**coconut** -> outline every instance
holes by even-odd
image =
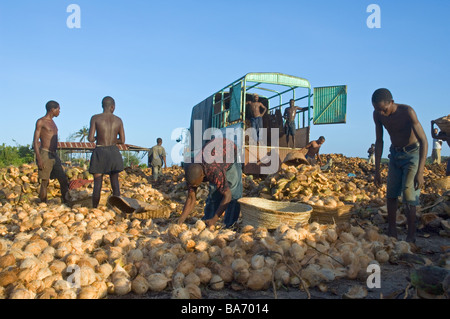
[[[289,284],[290,279],[290,275],[288,271],[284,268],[278,268],[277,270],[276,268],[274,275],[274,279],[278,282],[285,285]]]
[[[18,289],[14,289],[11,293],[9,297],[9,299],[34,299],[36,295],[36,294],[24,288],[20,288]]]
[[[77,299],[77,294],[73,289],[69,289],[69,290],[60,291],[57,296],[57,299]]]
[[[85,286],[87,287],[82,287],[78,295],[78,299],[96,299],[98,298],[98,294],[97,290],[93,287],[89,286]]]
[[[132,249],[128,254],[128,260],[131,262],[137,262],[142,260],[144,256],[142,250],[140,249]]]
[[[131,290],[131,281],[127,278],[119,278],[113,281],[114,288],[114,292],[115,294],[120,296],[128,294]]]
[[[139,275],[132,281],[131,285],[132,291],[137,294],[140,295],[147,293],[149,286],[147,281],[146,278],[141,275]]]
[[[264,256],[260,255],[254,255],[251,260],[251,267],[256,270],[259,269],[263,268],[265,264]]]
[[[202,240],[198,242],[197,242],[194,247],[196,251],[202,252],[206,251],[209,247],[208,243]]]
[[[408,242],[404,241],[399,241],[395,243],[395,252],[399,255],[404,254],[408,254],[406,253],[412,254],[410,245]]]
[[[256,270],[251,270],[250,273],[249,278],[247,282],[247,287],[254,291],[265,290],[269,288],[272,276],[272,272],[268,267],[264,267],[264,268]]]
[[[185,287],[184,286],[184,282],[185,276],[183,273],[179,272],[178,272],[174,274],[172,278],[172,287],[176,289],[177,288]]]
[[[351,287],[350,287],[348,291],[342,297],[345,299],[364,299],[367,295],[368,293],[366,288],[360,285],[355,285]]]
[[[212,277],[212,273],[210,269],[206,267],[203,267],[195,269],[195,274],[199,277],[200,281],[202,284],[206,284],[210,282]]]
[[[80,283],[82,287],[91,285],[92,283],[96,281],[96,278],[94,269],[90,267],[84,266],[83,265],[80,269]]]
[[[100,265],[96,267],[97,274],[98,273],[99,273],[103,279],[107,279],[113,272],[113,268],[110,264],[106,263],[101,265]]]
[[[249,264],[243,259],[237,259],[233,261],[231,267],[233,271],[238,272],[246,270],[250,269],[249,268]]]
[[[197,285],[193,284],[189,284],[187,285],[186,285],[185,289],[187,289],[189,293],[189,299],[201,299],[202,297],[201,290]]]
[[[146,278],[148,283],[149,290],[156,292],[160,292],[164,290],[167,286],[167,284],[170,280],[165,277],[162,273],[154,273],[156,274],[152,274]]]
[[[181,288],[175,288],[172,292],[171,298],[174,299],[190,299],[190,294],[188,289],[179,287]]]
[[[6,268],[8,267],[16,264],[16,258],[11,254],[7,254],[5,255],[0,257],[0,268]]]
[[[375,257],[378,262],[382,264],[387,262],[388,260],[389,262],[389,255],[385,250],[381,249],[382,250],[378,250],[375,254]]]
[[[41,280],[34,280],[26,284],[26,289],[36,294],[38,294],[42,292],[45,288],[45,285],[43,281]]]
[[[186,258],[181,261],[176,268],[175,272],[181,272],[185,275],[189,274],[190,273],[195,270],[195,265],[193,261],[191,261],[191,258]],[[194,256],[195,258],[195,255]]]
[[[217,275],[212,275],[211,279],[209,283],[210,288],[214,290],[220,290],[224,288],[224,282],[222,278],[219,275],[215,274]]]
[[[200,285],[201,281],[200,277],[194,272],[190,272],[192,273],[187,274],[184,279],[184,283],[185,287],[191,284],[198,286]]]

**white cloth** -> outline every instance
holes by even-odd
[[[439,151],[442,147],[441,145],[442,141],[443,140],[437,139],[433,139],[433,149],[439,149]]]

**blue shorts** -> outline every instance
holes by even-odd
[[[418,170],[419,158],[419,144],[417,143],[415,147],[407,151],[403,150],[399,151],[391,146],[389,158],[389,170],[388,172],[386,198],[391,199],[396,199],[403,194],[403,202],[407,203],[413,206],[418,206],[419,204],[420,189],[415,190],[414,179]]]
[[[285,134],[289,136],[290,135],[295,137],[295,121],[289,122],[288,120],[285,125]]]
[[[260,129],[264,128],[263,127],[263,118],[261,117],[252,117],[254,118],[250,118],[252,129],[254,129],[252,132],[252,136],[255,142],[256,141],[260,141],[261,138],[260,133]]]

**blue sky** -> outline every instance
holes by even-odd
[[[45,103],[50,100],[59,101],[62,113],[55,121],[58,126],[60,141],[66,141],[71,134],[88,125],[91,116],[101,112],[101,99],[110,94],[116,101],[116,115],[124,120],[126,143],[147,147],[155,146],[157,137],[161,137],[168,154],[176,143],[171,137],[174,129],[188,126],[192,107],[218,90],[249,72],[279,72],[308,79],[313,87],[344,84],[348,86],[347,124],[311,126],[311,140],[323,134],[327,141],[322,147],[321,153],[341,153],[347,156],[367,157],[367,148],[375,141],[375,130],[372,117],[371,95],[375,89],[382,87],[390,89],[396,102],[408,104],[414,108],[429,140],[429,156],[431,151],[430,121],[450,113],[449,86],[450,58],[450,2],[446,0],[418,1],[359,1],[353,0],[331,1],[236,1],[163,1],[141,0],[122,1],[70,0],[15,1],[0,2],[0,106],[2,113],[0,143],[14,145],[13,140],[22,145],[31,144],[36,120],[45,114]],[[377,4],[381,11],[381,28],[371,30],[365,23],[370,14],[366,11],[369,4]],[[66,21],[71,14],[65,11],[70,4],[77,4],[81,10],[81,28],[68,28]],[[387,157],[390,142],[386,130],[383,157]],[[450,155],[449,146],[443,145],[442,155]]]

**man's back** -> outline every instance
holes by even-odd
[[[163,160],[162,157],[166,156],[165,149],[160,145],[156,145],[152,147],[152,160],[151,164],[154,165],[161,165],[163,164]]]
[[[92,117],[92,122],[95,126],[96,134],[97,132],[96,139],[97,145],[107,146],[114,145],[118,143],[117,137],[122,132],[123,128],[122,120],[118,117],[111,113],[100,113]]]

